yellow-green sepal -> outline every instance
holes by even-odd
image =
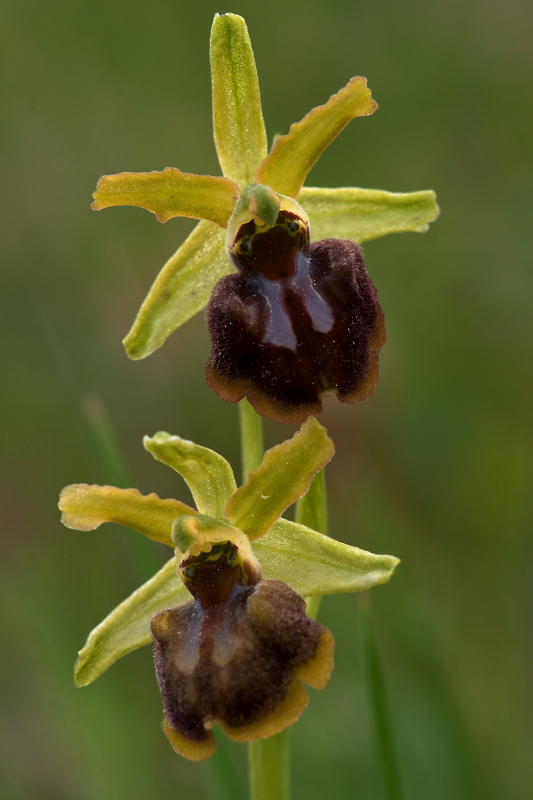
[[[226,506],[225,515],[234,526],[244,531],[252,541],[264,535],[287,508],[305,494],[314,476],[334,455],[334,446],[325,429],[314,417],[309,417],[293,437],[267,451],[260,467],[250,472],[246,481],[233,495]]]
[[[271,186],[276,192],[296,198],[307,175],[321,154],[347,124],[351,120],[356,117],[369,115],[376,110],[377,104],[372,98],[365,77],[353,77],[346,86],[330,98],[326,104],[316,107],[299,122],[292,125],[288,134],[277,137],[270,153],[259,166],[254,177],[255,182]]]
[[[265,158],[267,151],[267,141],[261,106],[260,93],[255,61],[245,21],[242,17],[229,13],[215,16],[211,32],[210,49],[214,137],[219,161],[224,175],[236,182],[242,188],[253,182],[253,176],[259,163]]]
[[[274,578],[284,581],[302,596],[309,596],[362,591],[389,580],[400,560],[390,555],[377,555],[343,543],[298,524],[281,518],[264,537],[252,543],[252,550],[260,562],[264,578]]]
[[[60,495],[59,507],[62,512],[62,523],[69,528],[82,531],[94,530],[105,522],[113,522],[123,525],[144,535],[153,540],[175,548],[171,535],[173,521],[182,514],[195,515],[197,512],[186,504],[173,499],[160,499],[157,494],[143,495],[136,489],[123,489],[110,486],[102,486],[82,484],[74,484],[64,488]]]
[[[124,172],[119,174],[103,176],[98,182],[92,207],[95,211],[114,206],[134,206],[143,208],[155,214],[160,223],[179,216],[212,221],[221,227],[225,227],[239,195],[239,187],[228,178],[183,173],[177,168],[168,167],[163,170],[141,173]]]
[[[325,188],[303,187],[298,197],[298,201],[309,216],[312,241],[328,238],[350,239],[359,243],[392,233],[409,231],[422,232],[427,230],[430,222],[434,221],[440,213],[435,193],[429,190],[406,193],[395,193],[378,190],[355,188]]]
[[[230,465],[224,458],[214,451],[165,432],[160,432],[151,437],[145,436],[143,440],[144,447],[155,458],[178,472],[185,480],[192,494],[199,513],[205,515],[218,518],[224,517],[224,510],[229,499],[237,488],[233,472]]]
[[[235,271],[228,258],[225,246],[225,232],[212,222],[202,221],[195,228],[177,251],[164,266],[150,290],[124,343],[128,356],[133,359],[141,359],[149,355],[160,347],[172,332],[205,307],[217,282],[228,273]]]
[[[74,679],[77,686],[85,686],[95,680],[117,660],[128,653],[151,642],[148,622],[152,615],[162,608],[179,605],[191,599],[190,593],[176,575],[176,560],[173,556],[161,570],[110,613],[90,634],[84,647],[80,652],[75,667]]]

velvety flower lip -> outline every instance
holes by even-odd
[[[368,396],[376,386],[379,377],[378,354],[386,338],[382,311],[377,300],[377,293],[367,271],[360,246],[348,240],[326,239],[309,245],[309,226],[306,214],[293,199],[273,195],[272,202],[279,211],[274,225],[258,218],[258,204],[254,197],[256,190],[266,206],[265,186],[247,188],[246,206],[235,210],[228,226],[228,251],[240,274],[225,276],[216,286],[206,309],[206,319],[211,338],[211,349],[206,368],[207,384],[225,400],[236,402],[246,397],[258,413],[282,423],[299,423],[322,410],[322,397],[335,392],[342,402],[355,404]]]
[[[182,560],[177,570],[195,599],[181,606],[160,611],[151,618],[150,627],[155,649],[156,671],[165,709],[164,730],[176,752],[193,760],[199,760],[209,756],[217,746],[211,729],[218,723],[228,736],[238,741],[247,741],[272,735],[296,721],[307,704],[307,695],[300,682],[299,677],[315,688],[324,688],[333,668],[333,637],[327,629],[306,616],[304,600],[282,581],[261,580],[261,571],[256,558],[229,538]],[[191,525],[197,525],[198,517],[191,517]]]
[[[162,221],[181,215],[202,220],[163,268],[148,294],[124,343],[129,356],[135,359],[144,358],[158,348],[177,327],[206,306],[218,281],[235,270],[227,255],[224,230],[248,186],[259,184],[276,193],[296,200],[309,219],[312,241],[335,238],[361,243],[390,233],[405,231],[424,231],[439,212],[434,193],[430,191],[399,193],[348,187],[329,189],[302,186],[309,171],[320,155],[352,118],[370,115],[377,107],[363,77],[352,78],[345,87],[292,126],[288,134],[277,138],[272,150],[268,152],[255,62],[246,25],[242,18],[233,14],[215,15],[211,35],[211,62],[214,136],[217,153],[224,177],[196,176],[168,167],[160,172],[122,174],[102,177],[98,183],[93,208],[100,209],[115,205],[136,205],[152,211]]]
[[[333,456],[333,445],[322,426],[311,416],[293,437],[268,451],[260,467],[238,489],[230,465],[216,452],[164,432],[145,438],[145,448],[156,458],[180,473],[190,487],[196,510],[176,500],[162,500],[154,494],[143,496],[136,490],[78,484],[64,488],[59,503],[66,526],[88,532],[106,521],[119,522],[175,549],[175,554],[162,569],[113,611],[92,631],[76,662],[75,679],[78,686],[89,684],[124,654],[153,640],[165,714],[164,730],[176,751],[191,759],[202,759],[213,753],[212,725],[219,724],[230,737],[242,741],[268,736],[292,723],[302,712],[308,700],[301,681],[317,689],[325,685],[332,668],[333,639],[329,631],[307,617],[302,597],[365,589],[388,580],[399,561],[392,556],[375,555],[341,543],[279,516],[306,492],[313,477]]]

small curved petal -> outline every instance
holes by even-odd
[[[285,519],[279,519],[266,536],[252,544],[252,549],[261,564],[264,578],[274,577],[285,582],[301,596],[308,596],[362,591],[389,580],[400,559],[387,555],[377,555],[342,543]]]
[[[224,516],[224,510],[229,499],[236,490],[236,482],[230,465],[224,458],[214,451],[165,432],[159,432],[153,437],[144,437],[143,442],[145,449],[152,454],[154,458],[172,468],[184,478],[192,494],[198,510],[201,514],[219,518]]]
[[[229,13],[220,16],[216,14],[212,25],[210,50],[212,85],[214,137],[219,161],[224,175],[232,179],[242,188],[251,183],[256,169],[267,153],[267,142],[261,106],[260,93],[255,61],[245,21],[242,17]]]
[[[136,489],[122,489],[113,487],[82,484],[76,484],[65,487],[60,494],[59,508],[62,512],[62,523],[69,528],[82,531],[94,530],[105,522],[114,522],[125,526],[142,534],[155,541],[174,547],[175,545],[171,537],[172,524],[177,517],[184,514],[195,515],[196,511],[185,504],[173,499],[160,499],[156,493],[144,496]]]
[[[224,233],[220,227],[208,221],[201,221],[178,250],[164,266],[150,290],[124,343],[128,356],[133,359],[142,359],[158,349],[175,329],[204,308],[216,283],[224,276],[235,271],[226,254]]]
[[[372,99],[365,77],[353,77],[344,88],[330,98],[327,103],[312,110],[299,122],[292,125],[288,134],[277,138],[271,151],[258,168],[254,178],[255,182],[271,186],[276,192],[293,197],[297,196],[309,172],[321,154],[347,124],[355,117],[369,115],[377,109],[377,103]]]
[[[180,605],[190,599],[190,593],[176,576],[176,561],[173,556],[161,570],[109,614],[90,634],[84,647],[80,652],[75,667],[75,684],[80,687],[87,685],[96,679],[119,658],[134,650],[151,642],[148,621],[154,613],[164,607]]]
[[[225,514],[229,520],[252,540],[256,539],[264,535],[287,508],[305,494],[314,476],[334,455],[334,446],[325,429],[314,417],[309,417],[293,437],[267,451],[259,468],[250,472],[246,482],[233,494],[225,510]]]
[[[353,240],[360,243],[392,233],[409,231],[424,232],[428,229],[428,225],[438,217],[440,212],[434,192],[429,190],[406,193],[394,193],[385,191],[347,187],[330,189],[326,188],[303,187],[298,197],[298,201],[309,216],[312,241],[330,237]]]
[[[114,206],[134,206],[143,208],[154,213],[160,222],[165,222],[174,217],[180,216],[211,221],[224,228],[232,212],[239,194],[239,187],[228,178],[196,175],[182,172],[176,168],[167,167],[163,170],[144,173],[125,173],[103,176],[98,182],[92,207],[95,211]]]

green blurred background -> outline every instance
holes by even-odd
[[[211,133],[208,40],[213,13],[231,10],[246,17],[256,54],[269,139],[331,96],[355,74],[366,75],[380,111],[347,127],[312,171],[309,186],[353,185],[399,191],[435,188],[443,213],[428,233],[395,235],[366,244],[366,258],[386,315],[389,340],[382,353],[382,378],[374,396],[356,408],[329,401],[321,418],[337,443],[337,455],[328,469],[332,536],[376,552],[391,552],[403,560],[391,584],[372,590],[373,613],[407,798],[439,800],[527,800],[533,786],[531,409],[532,393],[532,35],[533,8],[529,0],[467,0],[256,3],[167,0],[4,0],[0,11],[2,76],[2,356],[1,679],[1,798],[30,800],[217,799],[217,762],[194,765],[174,755],[161,731],[161,706],[148,647],[129,655],[88,688],[74,689],[71,666],[90,629],[168,555],[149,543],[132,551],[133,534],[112,525],[84,535],[61,527],[56,506],[59,490],[69,482],[110,483],[118,470],[100,454],[94,421],[105,407],[135,487],[187,500],[184,483],[143,451],[141,436],[165,429],[216,449],[239,468],[237,409],[219,400],[202,379],[209,343],[200,314],[146,361],[129,363],[121,343],[154,276],[194,224],[185,220],[159,224],[151,214],[132,208],[90,212],[91,193],[100,174],[178,167],[188,172],[219,174]],[[317,694],[293,732],[294,798],[384,798],[367,695],[358,597],[342,596],[325,599],[320,617],[337,635],[337,668],[327,689]],[[245,748],[231,744],[227,751],[245,783]],[[293,431],[268,425],[269,445]]]

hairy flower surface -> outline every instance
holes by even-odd
[[[260,566],[243,537],[226,532],[227,540],[213,544],[203,531],[200,517],[184,519],[184,527],[203,538],[203,548],[198,554],[187,553],[178,566],[178,573],[195,599],[181,606],[160,611],[151,618],[150,627],[155,648],[156,671],[165,709],[164,729],[175,751],[196,761],[211,754],[217,746],[211,728],[219,723],[228,736],[238,741],[248,741],[273,735],[298,719],[309,700],[300,679],[316,688],[324,688],[333,667],[333,637],[327,629],[306,616],[304,600],[283,581],[262,579]]]
[[[333,665],[333,639],[329,631],[306,616],[302,597],[363,590],[388,580],[398,562],[393,556],[375,555],[347,545],[280,517],[286,508],[305,494],[314,476],[333,456],[333,445],[322,426],[311,416],[293,437],[268,451],[259,469],[252,471],[243,485],[238,489],[230,465],[215,452],[163,432],[144,440],[145,447],[156,458],[176,470],[187,481],[198,510],[176,500],[164,500],[153,494],[144,497],[136,490],[78,484],[64,488],[59,503],[64,524],[77,530],[90,531],[106,521],[118,522],[174,548],[175,556],[153,577],[113,611],[90,635],[79,656],[74,677],[80,687],[93,681],[121,656],[153,640],[165,714],[164,730],[176,752],[195,760],[209,756],[216,746],[211,728],[218,724],[231,737],[242,742],[272,735],[298,719],[308,700],[301,682],[320,689],[326,684]]]
[[[325,104],[317,107],[276,141],[268,153],[254,58],[244,19],[233,14],[215,15],[211,37],[211,63],[215,146],[224,177],[198,176],[173,168],[147,173],[125,173],[101,177],[94,195],[96,210],[115,205],[137,205],[152,211],[162,222],[179,215],[202,220],[157,277],[124,344],[131,358],[143,358],[159,347],[176,328],[207,304],[218,281],[237,267],[241,275],[231,276],[217,287],[207,313],[213,345],[206,371],[208,383],[225,399],[235,401],[246,395],[259,413],[281,422],[299,422],[321,410],[320,397],[335,392],[343,402],[356,403],[371,393],[378,379],[378,353],[385,336],[381,312],[359,248],[339,239],[357,243],[398,231],[424,231],[439,212],[433,191],[403,194],[356,188],[323,189],[302,187],[307,175],[324,150],[352,118],[369,115],[377,108],[363,77],[355,77]],[[238,338],[239,346],[228,343],[224,330]]]
[[[216,286],[208,305],[206,314],[212,345],[206,369],[207,382],[223,399],[234,402],[246,397],[260,414],[282,423],[302,422],[311,414],[316,415],[322,408],[321,397],[336,392],[342,402],[355,403],[367,397],[375,388],[379,376],[378,353],[385,340],[383,317],[375,289],[368,275],[359,245],[348,240],[328,239],[309,245],[309,226],[307,216],[295,201],[271,194],[275,212],[280,208],[274,226],[249,217],[249,206],[257,210],[259,199],[265,200],[265,186],[251,186],[245,194],[245,208],[235,211],[228,227],[228,251],[240,273],[224,277]]]

